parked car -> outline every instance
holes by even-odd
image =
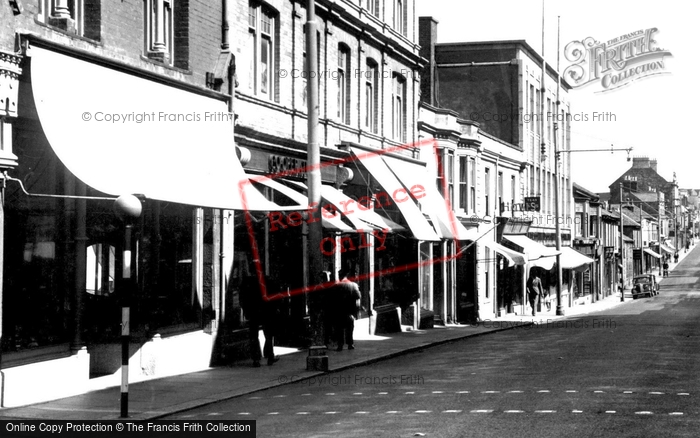
[[[659,285],[656,279],[656,276],[652,274],[643,275],[634,277],[633,282],[632,294],[634,299],[645,296],[651,297],[659,293]]]

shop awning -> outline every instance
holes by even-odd
[[[419,193],[422,197],[417,201],[426,208],[422,209],[434,216],[433,223],[437,222],[443,237],[458,240],[475,240],[479,237],[475,229],[470,230],[466,229],[456,217],[451,205],[445,200],[436,187],[436,179],[430,176],[426,168],[420,165],[410,163],[384,155],[382,158],[408,191],[413,192],[412,188],[419,185],[423,190]]]
[[[644,253],[645,253],[655,258],[660,259],[661,257],[661,255],[652,250],[648,248],[643,248]]]
[[[667,243],[663,242],[659,244],[661,251],[668,253],[668,254],[672,254],[676,252],[675,248],[673,247],[674,246]]]
[[[346,195],[336,188],[329,185],[321,185],[321,195],[324,200],[329,203],[349,220],[357,230],[363,231],[384,230],[390,232],[406,230],[403,226],[387,218],[383,217],[374,211],[360,207],[356,201]],[[292,184],[306,190],[307,188],[306,184],[295,181],[288,181]]]
[[[256,183],[259,183],[280,193],[298,204],[304,204],[308,205],[308,197],[298,191],[270,178],[261,175],[257,175],[250,178]],[[322,207],[321,216],[322,224],[323,228],[335,231],[346,232],[355,232],[356,230],[347,225],[343,222],[339,213],[330,211]],[[372,231],[371,227],[366,231]]]
[[[503,256],[508,262],[509,266],[520,265],[526,265],[526,258],[524,254],[513,250],[506,247],[498,243],[493,240],[484,238],[478,242],[480,242],[487,247]]]
[[[108,195],[141,194],[152,199],[212,208],[271,211],[280,209],[249,184],[241,164],[237,158],[233,138],[233,123],[225,101],[187,91],[32,45],[30,50],[31,64],[31,82],[36,109],[44,134],[59,159],[75,176],[89,186]]]
[[[561,252],[560,261],[562,269],[567,269],[580,271],[584,271],[588,269],[588,264],[593,263],[595,260],[582,254],[574,249],[570,247],[561,247]]]
[[[504,235],[503,238],[509,241],[522,249],[522,251],[526,256],[531,267],[540,267],[546,270],[552,269],[556,260],[556,255],[561,253],[554,248],[547,247],[523,235]]]
[[[417,204],[406,194],[406,190],[399,180],[393,174],[380,155],[351,147],[350,149],[354,157],[369,171],[389,197],[393,200],[408,225],[409,228],[416,239],[426,241],[440,241],[441,237],[424,216]]]

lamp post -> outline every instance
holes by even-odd
[[[122,195],[115,200],[114,205],[115,213],[125,222],[123,255],[122,264],[122,278],[123,282],[122,305],[122,320],[121,335],[122,345],[121,349],[122,365],[121,388],[121,418],[128,418],[128,388],[130,329],[130,313],[131,297],[136,281],[133,274],[132,263],[135,259],[135,254],[132,250],[132,236],[133,226],[132,221],[140,216],[142,211],[141,201],[135,195]]]

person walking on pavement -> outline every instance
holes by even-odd
[[[260,285],[255,277],[250,276],[243,280],[240,293],[240,303],[245,316],[248,321],[249,335],[249,343],[250,353],[253,360],[253,367],[260,367],[260,361],[263,356],[267,359],[268,365],[272,365],[280,359],[274,355],[274,327],[276,323],[277,315],[277,303],[274,297],[263,297],[262,291]],[[260,348],[259,335],[260,327],[263,330],[265,341],[262,353]],[[267,282],[266,286],[268,290],[274,289],[272,282]],[[278,292],[276,290],[271,293]]]
[[[668,277],[669,273],[669,266],[668,259],[666,258],[664,259],[663,268],[663,277]]]
[[[355,349],[353,336],[354,326],[354,322],[358,315],[360,308],[360,303],[361,295],[358,284],[347,279],[349,273],[347,268],[342,268],[339,273],[339,280],[333,291],[336,295],[336,300],[337,306],[335,334],[337,343],[337,351],[342,351],[345,342],[350,350]]]
[[[538,298],[543,297],[543,290],[541,282],[536,272],[532,271],[530,277],[527,283],[527,288],[529,301],[532,309],[532,315],[535,316],[536,314],[536,307],[538,302]]]

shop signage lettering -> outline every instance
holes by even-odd
[[[276,155],[270,155],[268,159],[268,170],[269,174],[279,176],[288,175],[302,178],[306,178],[306,170],[307,164],[305,160],[295,158]]]

